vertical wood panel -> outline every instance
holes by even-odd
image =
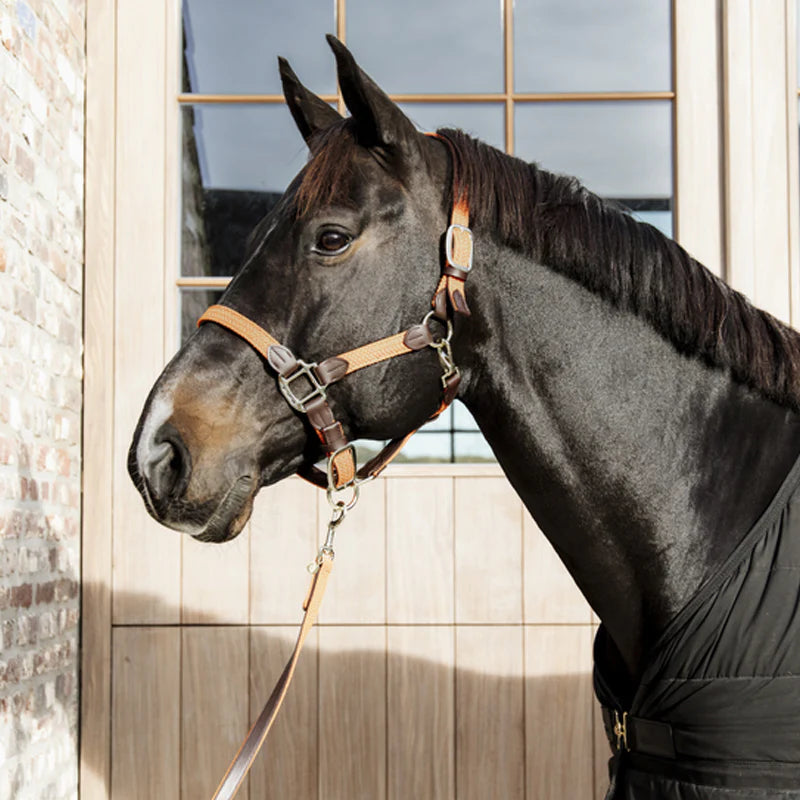
[[[454,680],[454,627],[410,626],[388,629],[388,664],[387,687],[388,728],[387,732],[388,770],[388,800],[405,800],[409,798],[434,798],[444,800],[455,797]]]
[[[142,404],[163,363],[164,252],[165,96],[165,4],[159,0],[119,0],[117,16],[118,67],[117,71],[116,262],[115,341],[116,345],[114,469],[114,619],[116,623],[171,623],[179,620],[180,573],[180,534],[167,531],[149,517],[124,468],[127,451]]]
[[[302,618],[302,603],[308,587],[309,575],[305,568],[315,557],[317,550],[317,505],[319,490],[298,478],[292,478],[276,486],[262,489],[256,499],[250,526],[250,624],[294,624]]]
[[[753,130],[752,55],[750,39],[751,14],[749,0],[726,0],[723,22],[724,39],[725,135],[726,262],[728,282],[751,299],[755,299],[755,242],[754,219]]]
[[[574,581],[549,542],[528,513],[524,514],[524,576],[525,622],[541,624],[548,623],[579,623],[590,624],[592,617],[591,609],[579,590]]]
[[[247,629],[234,627],[201,627],[182,629],[181,793],[182,798],[204,798],[212,796],[249,727],[248,689],[249,679],[249,646]],[[237,796],[247,800],[249,787],[244,783]]]
[[[319,617],[323,624],[386,623],[386,530],[385,479],[380,479],[363,487],[358,504],[337,531],[335,545],[336,557],[324,604]],[[323,495],[320,500],[318,528],[322,537],[330,515],[330,508]]]
[[[290,690],[267,741],[253,766],[250,775],[251,797],[255,800],[288,800],[296,797],[305,800],[314,800],[318,793],[318,753],[317,738],[318,716],[317,671],[317,631],[311,631],[301,656]],[[297,632],[294,628],[260,627],[251,629],[250,687],[250,718],[253,723],[260,713],[294,647]]]
[[[675,88],[676,140],[675,144],[676,170],[676,239],[706,266],[718,275],[724,274],[722,245],[723,241],[721,165],[721,100],[719,83],[720,35],[719,0],[674,0],[675,30]]]
[[[456,783],[458,800],[484,800],[491,797],[512,800],[524,798],[524,764],[523,631],[521,626],[461,626],[456,629]]]
[[[249,620],[249,555],[250,525],[235,540],[221,544],[199,542],[189,537],[183,537],[182,596],[181,618],[184,623],[205,623],[214,622],[234,624],[247,624]]]
[[[164,122],[165,148],[164,199],[164,274],[163,297],[164,311],[163,344],[164,354],[168,358],[178,349],[180,342],[180,302],[175,280],[180,274],[180,251],[183,227],[182,208],[182,183],[183,159],[181,129],[181,106],[174,100],[181,91],[183,78],[183,44],[182,3],[178,0],[168,0],[165,4],[166,14],[165,44],[166,50],[165,81],[165,118]]]
[[[751,33],[753,45],[753,147],[754,159],[755,247],[757,258],[755,303],[787,322],[790,316],[789,292],[788,205],[785,188],[788,169],[786,148],[787,122],[786,114],[785,7],[781,0],[751,5]]]
[[[786,16],[786,89],[787,111],[787,184],[788,206],[790,287],[791,301],[790,308],[792,325],[796,327],[800,326],[800,166],[798,154],[798,99],[797,90],[800,85],[800,77],[797,73],[797,52],[798,44],[797,15],[797,0],[785,0]]]
[[[593,792],[594,776],[593,753],[594,749],[591,669],[592,665],[591,626],[525,626],[525,667],[526,681],[525,708],[527,732],[526,774],[527,796],[531,798],[555,798],[559,797],[590,798]]]
[[[456,590],[456,621],[460,623],[516,623],[521,621],[522,609],[522,510],[520,501],[505,478],[455,478],[455,528],[458,533],[455,538]]]
[[[454,540],[453,517],[453,482],[451,478],[430,478],[387,478],[387,618],[390,623],[452,623],[454,619],[454,573],[453,554]]]
[[[319,774],[320,800],[384,800],[386,787],[386,680],[385,629],[381,627],[342,627],[319,629],[320,656],[319,699]]]
[[[113,637],[113,699],[111,793],[112,800],[140,800],[144,798],[178,798],[180,789],[180,631],[176,628],[116,628]]]
[[[784,0],[755,3],[751,0],[731,0],[724,6],[726,111],[726,214],[730,282],[758,305],[786,321],[791,317],[792,289],[798,281],[793,242],[797,240],[796,198],[797,188],[790,183],[796,180],[796,130],[789,128],[796,116],[792,95],[795,66],[788,63],[787,37],[797,34],[788,30],[794,12]]]
[[[83,396],[84,420],[91,422],[91,435],[83,436],[83,461],[81,653],[80,787],[83,800],[106,800],[110,787],[111,683],[111,534],[113,518],[113,490],[109,477],[114,470],[113,429],[113,351],[114,265],[115,49],[115,3],[110,0],[88,0],[86,10],[86,129],[84,337],[84,377]]]

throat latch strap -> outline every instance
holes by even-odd
[[[453,312],[467,316],[471,315],[466,298],[465,284],[473,265],[474,245],[473,236],[470,227],[470,214],[466,191],[459,181],[460,167],[459,155],[453,143],[446,136],[436,133],[426,134],[443,142],[450,150],[453,173],[452,189],[453,201],[449,226],[445,235],[445,260],[440,281],[432,301],[432,305],[438,318],[445,320],[448,316],[448,307]]]

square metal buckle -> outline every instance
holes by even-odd
[[[469,273],[473,265],[474,241],[472,232],[469,227],[457,224],[451,224],[448,228],[446,234],[445,243],[446,259],[448,264]],[[455,262],[453,254],[455,235],[456,230],[463,232],[469,237],[469,256],[467,265]]]
[[[317,397],[326,398],[326,387],[318,379],[314,370],[316,363],[308,363],[298,359],[298,368],[288,376],[279,375],[278,380],[280,390],[291,407],[302,413],[307,413],[306,405],[311,400]],[[311,389],[308,393],[298,397],[291,385],[300,377],[305,377],[309,382]]]

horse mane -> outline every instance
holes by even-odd
[[[500,242],[527,254],[585,286],[619,308],[643,318],[682,353],[700,358],[710,365],[730,370],[733,378],[780,404],[800,411],[800,335],[768,313],[757,308],[653,226],[633,218],[626,210],[591,193],[574,178],[554,174],[505,154],[455,129],[440,130],[455,146],[459,161],[459,174],[468,192],[472,224],[476,230],[493,231]]]
[[[456,129],[442,129],[438,132],[453,143],[458,161],[459,179],[469,195],[471,227],[571,278],[619,308],[643,318],[682,354],[702,359],[711,366],[729,370],[734,379],[780,404],[800,411],[800,334],[757,307],[692,258],[682,247],[649,224],[636,220],[623,208],[590,192],[575,178],[554,174],[498,150]],[[300,215],[345,194],[342,190],[352,177],[353,151],[358,147],[353,127],[345,119],[317,135],[311,142],[312,155],[296,193],[295,206]]]

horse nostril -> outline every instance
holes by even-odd
[[[191,469],[189,453],[179,434],[171,425],[164,424],[154,436],[152,445],[146,456],[143,471],[154,501],[162,501],[181,496],[186,489]]]

